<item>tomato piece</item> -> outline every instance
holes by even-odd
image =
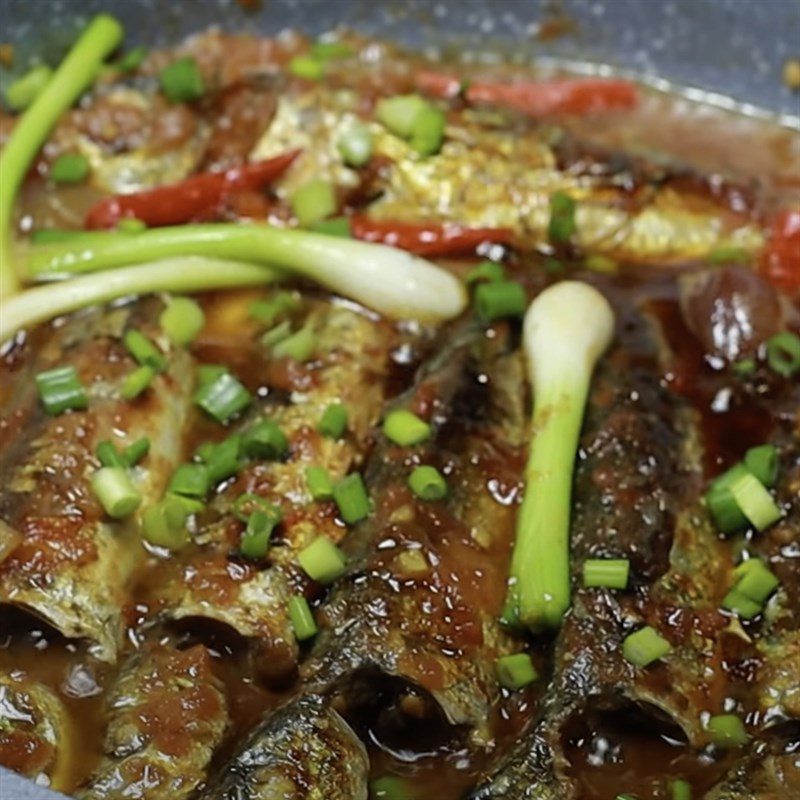
[[[421,224],[374,220],[362,215],[356,215],[351,218],[351,227],[353,238],[393,246],[421,256],[456,256],[473,254],[479,246],[488,243],[505,244],[510,243],[513,233],[509,228],[472,228],[450,223],[438,224]]]
[[[114,228],[122,218],[137,218],[151,227],[182,224],[199,217],[208,216],[228,194],[258,189],[279,177],[290,166],[300,151],[294,150],[271,159],[237,166],[220,172],[201,173],[174,184],[130,194],[113,196],[102,200],[90,209],[85,220],[85,228],[90,229]]]
[[[774,220],[771,231],[771,237],[764,250],[760,262],[761,272],[773,283],[789,291],[800,291],[800,209],[792,209],[780,213]]]
[[[625,110],[635,107],[639,99],[639,92],[636,85],[626,80],[594,78],[566,78],[543,81],[510,83],[506,82],[478,81],[469,85],[466,91],[467,100],[474,104],[494,104],[513,108],[529,116],[538,117],[561,114],[566,115],[584,115],[613,110]]]

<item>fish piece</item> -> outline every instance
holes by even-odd
[[[723,591],[720,578],[731,568],[730,557],[699,505],[701,462],[694,417],[683,401],[659,382],[663,357],[656,333],[644,317],[632,326],[630,308],[621,310],[617,341],[593,382],[576,473],[572,528],[574,601],[556,640],[553,676],[542,700],[542,711],[531,732],[474,796],[483,800],[491,798],[579,798],[581,789],[571,775],[562,740],[567,724],[593,708],[613,710],[632,705],[655,725],[662,715],[677,726],[690,745],[700,747],[706,743],[702,722],[703,712],[718,713],[726,688],[714,666],[728,620],[718,611]],[[597,556],[629,557],[635,594],[580,588],[582,559]],[[638,669],[624,659],[621,645],[626,635],[645,624],[652,625],[673,644],[673,651],[659,663]]]
[[[98,443],[109,439],[121,447],[147,436],[151,442],[150,454],[130,474],[146,505],[159,497],[182,448],[182,431],[191,403],[192,370],[187,352],[172,348],[153,323],[162,302],[150,299],[114,309],[102,309],[70,317],[64,324],[34,333],[39,340],[35,353],[25,352],[16,366],[7,358],[2,368],[12,392],[4,395],[0,414],[3,445],[0,455],[0,472],[6,477],[0,495],[0,518],[24,538],[0,566],[0,602],[22,607],[43,617],[67,637],[90,639],[100,659],[114,662],[122,631],[122,609],[128,598],[129,579],[144,552],[135,517],[117,523],[108,520],[89,486],[89,475],[100,466],[95,453]],[[129,328],[137,328],[159,343],[168,364],[145,395],[132,402],[119,398],[119,383],[136,365],[120,339]],[[41,370],[72,364],[89,395],[88,409],[48,417],[41,408],[31,376]]]
[[[439,154],[421,160],[408,143],[375,122],[366,122],[373,136],[375,156],[385,164],[370,194],[379,198],[369,206],[369,215],[377,219],[410,222],[456,222],[469,226],[512,229],[522,245],[533,248],[547,243],[551,195],[565,191],[577,201],[575,243],[588,250],[625,260],[661,264],[702,258],[717,247],[738,247],[753,253],[763,245],[763,233],[741,210],[732,211],[722,200],[705,191],[692,191],[687,181],[671,183],[663,168],[642,169],[630,159],[606,154],[601,165],[583,171],[578,164],[564,162],[560,154],[568,148],[563,142],[554,145],[547,130],[504,117],[494,112],[468,110],[449,113],[446,140]],[[347,188],[358,184],[358,174],[344,165],[335,148],[340,137],[357,120],[358,97],[347,92],[335,93],[319,88],[280,97],[274,120],[250,156],[255,159],[273,157],[288,148],[303,147],[304,153],[280,184],[278,195],[288,197],[295,188],[313,177],[323,177]]]
[[[527,421],[525,411],[526,382],[521,358],[506,327],[501,326],[497,337],[488,340],[467,330],[464,343],[436,373],[436,394],[427,379],[401,405],[434,407],[435,435],[417,455],[446,474],[451,493],[447,500],[433,503],[416,498],[406,484],[411,466],[404,450],[388,445],[375,459],[367,478],[375,500],[374,514],[344,543],[358,567],[336,590],[321,614],[323,630],[302,673],[307,685],[327,691],[355,672],[375,669],[419,686],[431,693],[452,724],[469,726],[476,744],[486,744],[490,738],[490,710],[499,696],[495,659],[519,648],[499,624],[524,456]]]
[[[74,756],[74,732],[69,714],[62,702],[49,688],[16,672],[0,674],[0,764],[32,779],[45,783],[55,790],[64,790],[69,780]]]
[[[264,407],[242,423],[245,429],[262,416],[277,422],[289,441],[289,455],[282,461],[253,461],[214,499],[209,513],[194,538],[195,544],[164,564],[164,578],[154,583],[154,601],[163,620],[178,620],[196,617],[221,621],[243,636],[258,639],[261,647],[275,651],[269,662],[281,661],[276,654],[280,651],[291,666],[297,650],[287,613],[287,602],[300,578],[296,560],[298,552],[321,534],[338,542],[346,531],[337,521],[333,502],[313,503],[307,488],[305,470],[311,464],[326,468],[335,482],[358,467],[370,445],[372,427],[378,417],[387,389],[390,350],[395,336],[390,326],[342,303],[314,302],[305,320],[314,325],[318,356],[307,365],[280,358],[265,366],[264,382],[274,390]],[[268,563],[247,562],[236,555],[243,525],[233,514],[234,501],[244,492],[256,494],[284,508],[284,520],[270,550]],[[348,408],[349,428],[346,435],[338,439],[326,438],[316,430],[318,421],[329,404],[341,402]]]
[[[223,739],[229,724],[229,716],[221,686],[213,671],[209,651],[200,644],[182,651],[167,645],[155,644],[133,654],[124,665],[108,699],[108,724],[102,761],[86,786],[77,791],[77,797],[87,800],[120,800],[134,798],[153,800],[181,800],[190,796],[204,781],[208,764],[214,751]]]
[[[364,746],[342,717],[320,696],[310,695],[300,699],[275,713],[250,736],[246,744],[227,766],[219,779],[200,796],[204,800],[275,800],[282,798],[297,800],[367,800],[368,759]]]
[[[506,325],[499,325],[490,338],[471,322],[462,322],[441,334],[442,349],[421,371],[413,388],[396,401],[396,407],[409,408],[431,420],[434,432],[430,441],[415,448],[416,457],[447,472],[451,498],[433,504],[415,498],[406,484],[411,464],[406,450],[382,439],[365,472],[374,502],[373,513],[342,542],[351,559],[351,572],[337,587],[318,617],[322,630],[307,662],[301,666],[302,696],[284,708],[277,721],[270,716],[260,727],[268,737],[278,724],[307,730],[306,744],[322,737],[308,713],[309,702],[315,715],[318,702],[334,705],[346,719],[386,711],[375,698],[377,685],[388,681],[387,696],[405,697],[411,690],[415,709],[451,725],[469,726],[475,746],[486,746],[490,739],[490,710],[501,695],[495,671],[496,657],[519,650],[519,643],[501,628],[499,622],[526,440],[525,374],[519,353]],[[224,785],[232,790],[249,784],[248,749],[262,739],[259,730],[226,771]],[[326,797],[321,777],[310,783],[310,797]]]

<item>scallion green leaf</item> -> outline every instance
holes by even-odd
[[[38,373],[35,378],[39,395],[46,412],[50,415],[57,415],[68,410],[82,410],[88,408],[88,396],[85,389],[78,378],[76,369],[70,365],[66,365]]]
[[[587,559],[583,565],[583,587],[596,587],[622,589],[626,588],[629,580],[630,563],[628,559]]]
[[[162,91],[170,101],[177,103],[194,101],[202,97],[205,91],[204,81],[196,60],[191,55],[174,61],[162,69],[158,76]]]
[[[418,114],[413,123],[410,141],[411,148],[424,157],[437,154],[441,149],[443,143],[446,124],[446,117],[442,109],[429,105]]]
[[[345,163],[352,167],[361,167],[371,159],[374,145],[372,133],[368,127],[357,122],[344,131],[338,141],[337,147]]]
[[[522,286],[516,282],[506,281],[498,281],[480,284],[476,289],[474,296],[477,313],[481,320],[488,322],[505,317],[520,316],[525,313],[528,303],[526,294]]]
[[[770,338],[766,344],[767,362],[772,370],[786,378],[791,378],[800,373],[800,336],[790,332],[781,332]]]
[[[672,648],[669,642],[664,638],[652,627],[648,625],[629,635],[623,640],[622,647],[624,656],[633,666],[644,667],[662,658],[670,652]]]
[[[240,550],[243,556],[251,560],[258,560],[265,557],[269,549],[270,540],[275,526],[279,520],[261,510],[256,510],[249,516],[246,529],[242,536],[240,544]]]
[[[352,238],[352,233],[350,221],[347,215],[318,221],[309,227],[315,233],[341,238]]]
[[[189,514],[180,501],[173,498],[166,498],[160,502],[144,510],[141,516],[142,535],[145,540],[153,545],[175,551],[188,544],[190,538],[186,524]]]
[[[211,481],[208,469],[206,465],[194,463],[185,463],[178,466],[172,476],[167,490],[174,494],[197,498],[205,498],[211,487]]]
[[[428,465],[421,465],[414,468],[408,479],[408,484],[413,493],[418,497],[424,500],[429,501],[439,500],[445,498],[448,491],[447,484],[444,477],[435,467]]]
[[[347,567],[347,561],[345,556],[342,552],[331,540],[324,536],[320,536],[298,553],[298,562],[305,573],[313,580],[323,584],[331,583],[343,575]]]
[[[313,322],[309,320],[306,324],[290,335],[282,339],[272,346],[272,355],[276,358],[291,358],[299,362],[306,362],[314,355],[317,345],[317,340],[314,329]]]
[[[273,460],[281,458],[288,451],[288,439],[277,423],[272,420],[264,419],[254,425],[243,434],[242,441],[242,450],[250,458]]]
[[[375,113],[377,119],[388,129],[393,133],[403,138],[408,138],[412,135],[414,123],[417,117],[428,105],[426,101],[418,95],[413,94],[381,99],[376,106]]]
[[[317,428],[322,435],[333,439],[337,439],[341,438],[347,428],[348,420],[348,414],[346,406],[341,403],[332,403],[325,409],[319,422]]]
[[[748,472],[734,481],[730,488],[731,494],[744,515],[759,531],[763,531],[781,518],[782,514],[781,510],[763,484],[753,475]]]
[[[367,517],[370,511],[370,503],[368,494],[360,473],[352,473],[341,480],[333,489],[333,498],[338,507],[340,515],[347,524],[354,524]]]
[[[276,525],[282,520],[282,513],[280,507],[270,502],[266,499],[253,493],[243,493],[234,502],[232,510],[235,516],[241,521],[247,523],[251,515],[257,511],[261,511],[274,520]]]
[[[252,396],[242,384],[230,373],[225,372],[212,381],[201,385],[195,395],[195,403],[219,422],[224,424],[248,407],[252,400]]]
[[[314,619],[313,614],[306,599],[301,596],[294,596],[289,600],[288,607],[288,612],[295,636],[298,641],[304,641],[313,637],[317,634],[318,629]]]
[[[124,461],[114,445],[111,441],[106,440],[99,443],[96,448],[95,453],[98,459],[103,467],[116,467],[125,466]]]
[[[507,655],[498,659],[496,667],[499,682],[505,688],[512,690],[518,690],[538,680],[538,673],[529,655],[525,653],[517,653],[512,655]]]
[[[165,308],[159,316],[159,324],[161,328],[172,341],[179,345],[187,345],[193,341],[202,329],[205,321],[205,316],[203,310],[197,302],[187,297],[176,297],[169,300]]]
[[[149,338],[139,331],[134,329],[126,332],[123,339],[124,344],[126,348],[132,356],[140,365],[149,367],[158,372],[163,371],[166,366],[166,359],[164,355]]]
[[[318,501],[329,500],[333,498],[333,483],[329,473],[324,467],[318,466],[308,466],[305,471],[306,481],[309,492],[314,500]]]
[[[298,293],[287,291],[280,291],[265,300],[258,300],[251,303],[248,310],[250,317],[257,321],[266,325],[272,325],[279,316],[285,313],[296,310],[300,305],[300,297]]]
[[[50,177],[55,183],[70,184],[81,183],[86,180],[89,174],[90,167],[88,159],[82,153],[64,153],[56,158],[50,169]]]
[[[132,400],[136,398],[150,386],[154,378],[156,373],[154,369],[146,365],[142,365],[135,369],[125,377],[120,387],[120,394],[123,399],[128,400]]]
[[[313,56],[307,55],[297,55],[291,59],[288,65],[288,71],[296,77],[310,81],[319,81],[324,77],[325,71],[325,65],[324,61]]]
[[[146,437],[141,437],[126,447],[121,456],[125,466],[132,467],[136,465],[148,454],[150,447],[150,440]]]
[[[335,213],[337,206],[337,202],[333,185],[328,181],[321,179],[312,179],[295,190],[290,198],[292,210],[301,227],[307,227]]]
[[[5,94],[6,103],[12,111],[22,111],[32,103],[52,78],[53,72],[49,66],[43,64],[34,67],[10,84],[7,88]]]
[[[571,196],[558,190],[550,197],[550,219],[548,227],[548,236],[551,242],[561,244],[568,242],[576,230],[576,204]]]
[[[237,474],[240,466],[239,458],[241,446],[241,436],[233,435],[212,447],[205,460],[211,482],[215,484]]]
[[[486,260],[471,269],[466,275],[464,280],[467,284],[485,281],[492,282],[500,282],[505,280],[505,272],[503,266],[496,262]]]
[[[722,714],[711,716],[706,723],[706,730],[712,743],[721,748],[736,748],[747,744],[749,738],[742,721],[736,714]]]
[[[393,442],[401,446],[410,446],[418,444],[428,439],[431,433],[431,426],[415,414],[405,409],[396,409],[389,412],[384,420],[382,428],[384,435]]]

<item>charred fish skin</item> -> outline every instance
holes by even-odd
[[[154,324],[161,302],[153,298],[124,307],[97,310],[70,318],[64,325],[50,330],[36,357],[37,370],[72,364],[89,395],[88,409],[47,417],[32,397],[33,407],[19,409],[12,393],[2,412],[7,426],[3,432],[8,441],[0,461],[5,480],[0,499],[0,515],[8,526],[22,535],[22,542],[0,566],[0,603],[14,604],[42,616],[67,637],[89,639],[101,659],[114,662],[122,633],[122,608],[127,601],[128,580],[143,553],[135,517],[117,523],[108,520],[89,486],[89,477],[100,465],[95,454],[97,444],[108,439],[123,447],[145,436],[152,442],[149,455],[131,474],[133,483],[142,496],[144,505],[159,498],[182,449],[182,431],[190,408],[191,374],[189,355],[172,347]],[[153,339],[164,353],[167,368],[153,380],[151,389],[135,401],[123,401],[118,392],[123,378],[137,365],[120,341],[125,331],[135,327]]]
[[[74,732],[69,713],[60,699],[47,687],[19,673],[0,674],[0,765],[36,780],[46,779],[46,783],[55,790],[65,790],[71,776],[73,754]]]
[[[663,662],[641,670],[624,660],[621,647],[625,636],[646,623],[664,631],[664,617],[677,608],[690,619],[712,619],[711,640],[727,622],[718,611],[717,588],[708,588],[719,576],[702,559],[726,568],[729,558],[699,507],[700,461],[692,414],[682,401],[657,382],[662,358],[656,331],[644,317],[634,326],[625,325],[618,333],[618,343],[601,367],[591,392],[575,480],[573,531],[573,567],[575,595],[556,642],[553,676],[545,692],[540,714],[532,731],[488,781],[475,791],[475,800],[579,797],[579,788],[568,774],[561,737],[566,722],[591,706],[614,706],[631,702],[663,712],[677,722],[691,742],[703,743],[702,716],[709,692],[704,667],[713,650],[705,639],[671,631],[673,651]],[[580,588],[580,571],[584,557],[629,557],[637,592],[618,595],[605,590]],[[625,341],[633,329],[634,341]]]
[[[197,531],[191,550],[155,589],[161,621],[201,618],[219,620],[243,637],[259,641],[265,650],[284,653],[288,662],[295,662],[297,650],[287,611],[288,601],[302,577],[298,573],[296,554],[320,535],[339,542],[345,530],[336,520],[334,504],[313,502],[307,487],[305,469],[312,465],[325,467],[335,482],[359,467],[371,444],[371,432],[383,403],[394,333],[389,325],[340,303],[326,302],[314,304],[304,323],[313,323],[319,356],[308,366],[295,367],[296,378],[287,398],[271,402],[241,424],[242,431],[264,418],[276,423],[288,439],[288,455],[281,461],[252,461],[211,503],[211,520]],[[244,493],[253,493],[282,508],[284,520],[274,538],[267,563],[250,563],[231,557],[236,552],[243,525],[235,516],[234,501]],[[334,402],[346,405],[349,421],[347,434],[338,439],[323,436],[316,428],[325,409]]]
[[[277,798],[291,798],[295,800],[366,800],[369,763],[364,746],[343,718],[321,696],[309,695],[295,701],[273,715],[252,734],[243,748],[229,764],[215,784],[201,795],[202,800],[273,800]]]
[[[182,800],[191,796],[204,781],[211,757],[223,739],[230,722],[225,698],[220,683],[214,675],[208,650],[200,644],[183,651],[164,645],[156,644],[133,654],[123,666],[107,704],[109,719],[102,762],[88,782],[76,795],[83,800],[122,800],[133,796],[156,800]]]

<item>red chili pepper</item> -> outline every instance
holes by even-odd
[[[533,117],[556,115],[585,115],[611,110],[623,110],[632,108],[638,103],[639,93],[636,84],[624,80],[597,78],[564,78],[538,81],[509,82],[505,81],[475,81],[468,84],[465,91],[466,100],[472,104],[489,104],[509,107]],[[423,72],[416,77],[416,85],[420,91],[437,97],[449,98],[459,93],[460,84],[454,77],[439,73]]]
[[[790,291],[800,291],[800,209],[783,211],[774,220],[771,233],[771,237],[762,254],[760,265],[761,271],[774,283]]]
[[[136,218],[152,227],[186,223],[199,216],[207,215],[215,209],[226,195],[239,191],[258,189],[281,175],[292,163],[300,151],[295,150],[270,159],[234,167],[224,171],[201,173],[174,184],[135,193],[110,197],[99,202],[88,211],[84,226],[89,229],[114,228],[122,218]]]
[[[637,87],[633,83],[622,80],[594,78],[577,78],[573,79],[555,79],[547,81],[514,83],[500,82],[474,82],[467,89],[466,96],[468,101],[475,104],[484,103],[499,104],[514,108],[530,116],[537,117],[559,114],[572,115],[586,115],[611,110],[625,110],[635,106],[639,98]]]
[[[472,228],[450,223],[440,224],[420,224],[373,220],[361,215],[353,215],[351,219],[351,230],[354,238],[370,242],[376,242],[396,247],[421,256],[456,256],[473,254],[480,245],[487,243],[506,244],[511,241],[513,233],[509,228]]]

